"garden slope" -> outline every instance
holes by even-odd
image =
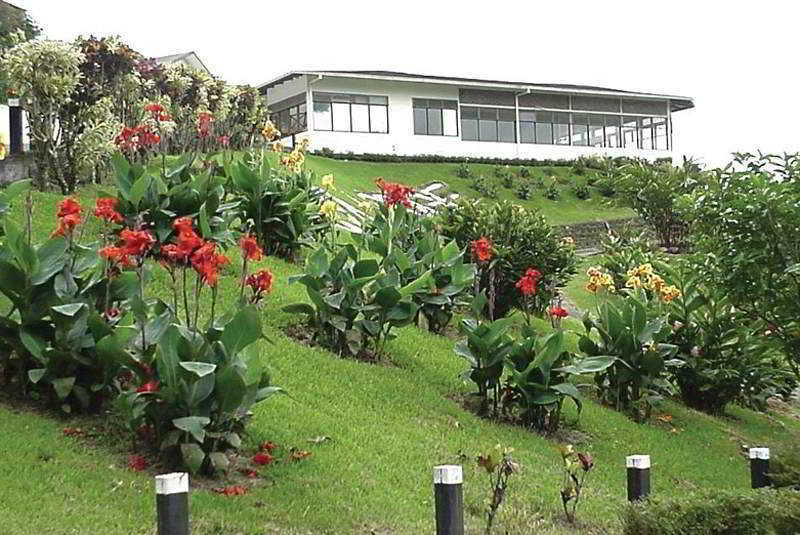
[[[585,183],[585,177],[576,176],[571,167],[529,167],[532,178],[522,179],[516,176],[514,190],[504,188],[493,174],[495,166],[486,164],[469,164],[473,175],[481,175],[498,183],[498,199],[508,199],[527,207],[537,207],[551,224],[557,225],[593,221],[617,219],[632,216],[633,212],[623,208],[611,207],[595,188],[590,188],[592,197],[587,200],[579,200],[572,190],[573,183]],[[336,186],[341,192],[375,191],[374,181],[379,176],[388,181],[397,182],[417,187],[436,181],[445,182],[449,187],[449,191],[472,197],[481,195],[470,187],[470,180],[456,177],[457,163],[388,163],[336,160],[317,156],[308,156],[307,166],[319,176],[331,173],[335,176]],[[532,198],[526,201],[516,199],[515,190],[523,181],[542,176],[546,187],[552,182],[551,175],[559,177],[560,200],[548,200],[543,196],[544,188],[534,189]],[[509,167],[516,175],[520,167]]]
[[[559,520],[560,459],[555,442],[514,427],[484,421],[463,410],[455,399],[470,390],[458,377],[465,364],[452,353],[453,341],[407,327],[389,347],[393,365],[369,365],[337,358],[324,351],[305,347],[283,336],[283,326],[295,319],[279,311],[283,305],[305,298],[299,286],[287,286],[286,279],[299,268],[274,259],[261,262],[276,273],[275,289],[264,305],[267,333],[275,344],[261,343],[263,358],[272,366],[274,381],[288,390],[291,397],[273,398],[256,408],[247,443],[251,450],[264,439],[314,452],[306,461],[274,465],[262,470],[267,477],[254,483],[249,495],[225,498],[200,489],[192,494],[192,516],[195,535],[238,533],[249,535],[269,533],[366,533],[416,535],[433,532],[431,469],[435,464],[461,462],[465,465],[465,496],[470,533],[479,533],[487,491],[485,475],[475,469],[474,456],[499,444],[513,447],[524,471],[512,480],[507,503],[499,516],[497,533],[572,533]],[[154,500],[151,475],[127,470],[125,444],[103,439],[93,443],[63,436],[63,426],[91,426],[84,419],[60,420],[0,405],[0,517],[3,533],[26,534],[104,533],[118,535],[154,533]],[[748,465],[740,451],[741,444],[771,445],[800,435],[800,422],[780,415],[763,416],[734,407],[725,418],[713,418],[669,402],[665,408],[672,421],[640,425],[595,403],[587,402],[578,428],[590,438],[581,448],[589,450],[598,462],[578,517],[588,524],[580,533],[615,531],[625,496],[624,456],[644,452],[653,456],[653,493],[677,494],[696,487],[748,487]],[[56,195],[37,195],[36,229],[43,237],[54,227]],[[229,304],[235,298],[232,275],[220,293]],[[167,279],[158,276],[149,286],[166,297]],[[307,439],[327,435],[333,440],[315,446]],[[93,204],[92,191],[82,192],[84,207]]]

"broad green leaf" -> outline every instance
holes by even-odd
[[[194,416],[172,419],[173,425],[180,430],[191,434],[201,445],[205,439],[205,428],[211,421],[209,417]]]
[[[185,443],[180,445],[182,459],[188,470],[193,474],[199,472],[205,459],[205,454],[198,444],[190,443]]]
[[[187,361],[183,361],[178,364],[184,369],[196,375],[197,377],[201,378],[215,371],[217,365],[203,362]]]
[[[33,384],[37,384],[42,378],[45,374],[47,370],[44,368],[38,368],[36,369],[32,369],[28,371],[28,375],[29,379]]]
[[[63,400],[70,394],[76,381],[76,377],[72,376],[72,377],[53,379],[51,383],[59,399]]]
[[[51,307],[52,310],[62,315],[70,317],[74,317],[85,305],[84,303],[70,303],[68,304],[60,305]]]
[[[261,322],[259,313],[255,307],[251,306],[247,306],[239,310],[233,318],[224,328],[221,340],[228,354],[229,358],[233,358],[239,351],[253,343],[263,336]]]

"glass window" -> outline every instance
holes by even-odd
[[[641,142],[641,148],[645,150],[653,150],[654,146],[653,136],[653,132],[651,124],[652,121],[651,118],[641,118],[640,123],[639,135]]]
[[[535,129],[536,143],[545,144],[553,144],[554,140],[553,133],[553,127],[552,123],[544,123],[537,122],[535,125]]]
[[[620,116],[609,116],[605,116],[605,125],[606,147],[612,148],[616,148],[620,147]]]
[[[412,101],[414,116],[414,133],[422,135],[441,135],[454,136],[458,135],[457,102],[437,99],[420,99],[414,98]]]
[[[570,128],[569,126],[570,118],[568,113],[554,113],[553,133],[556,144],[563,145],[570,145]]]
[[[524,121],[520,120],[520,143],[535,143],[535,136],[534,123],[531,121]]]
[[[572,145],[579,146],[588,146],[588,115],[584,114],[572,114]]]
[[[654,132],[654,150],[668,150],[668,142],[666,118],[661,117],[653,118],[654,126],[653,124]]]
[[[503,109],[498,109],[498,140],[502,142],[508,142],[512,143],[516,142],[516,131],[515,110]]]
[[[427,108],[428,135],[443,135],[442,116],[442,112],[441,108]]]
[[[445,136],[458,136],[458,126],[457,113],[456,109],[448,109],[442,109],[443,128],[443,132]]]
[[[638,141],[637,130],[638,122],[636,117],[623,117],[621,135],[623,147],[628,148],[638,148]]]
[[[331,104],[328,102],[319,102],[315,101],[313,106],[314,110],[314,128],[317,130],[332,130],[332,119]]]
[[[332,104],[333,116],[333,126],[335,131],[352,131],[351,126],[350,107],[350,103],[343,103],[335,102]]]
[[[413,108],[414,126],[414,134],[422,135],[427,134],[427,110],[424,108]]]
[[[603,115],[589,115],[589,145],[593,147],[604,147],[604,129],[605,119]]]
[[[463,107],[461,109],[461,123],[462,139],[470,141],[478,141],[478,113],[477,108]]]
[[[480,141],[498,141],[498,124],[496,120],[481,119],[479,126],[479,137]]]
[[[352,128],[353,132],[370,132],[369,121],[369,105],[354,104],[351,106]]]
[[[370,115],[370,131],[373,133],[388,133],[388,105],[369,105]]]

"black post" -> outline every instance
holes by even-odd
[[[647,497],[650,493],[650,455],[632,455],[626,457],[627,479],[627,491],[628,501],[633,502]]]
[[[157,512],[157,521],[158,535],[189,535],[189,503],[188,498],[189,482],[188,473],[171,473],[156,476]]]
[[[751,487],[754,489],[771,486],[771,482],[768,474],[769,470],[769,464],[770,452],[769,448],[749,448],[751,480]]]
[[[9,110],[10,154],[17,154],[21,153],[23,149],[22,144],[22,109],[19,105],[19,99],[8,99]]]
[[[434,467],[434,482],[436,529],[436,535],[464,535],[463,502],[463,491],[462,486],[463,480],[462,467],[458,465],[443,465]]]

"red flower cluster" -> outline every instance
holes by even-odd
[[[263,255],[263,251],[258,244],[257,240],[253,237],[248,235],[249,236],[244,236],[240,239],[239,244],[246,259],[249,260],[257,261],[261,259]]]
[[[129,255],[123,247],[113,246],[108,246],[99,250],[99,255],[106,259],[120,268],[132,267],[133,265]]]
[[[156,241],[152,234],[145,230],[137,230],[123,229],[120,235],[123,243],[122,247],[127,255],[141,257],[154,245]]]
[[[262,298],[264,293],[269,293],[271,290],[274,278],[273,274],[268,269],[264,269],[256,273],[249,275],[246,280],[246,284],[252,288],[254,295],[253,300],[258,301]]]
[[[96,201],[96,206],[94,211],[94,215],[111,223],[123,223],[123,216],[119,213],[116,210],[117,199],[108,197],[103,198],[98,198]]]
[[[219,135],[217,139],[218,143],[223,147],[228,147],[230,143],[230,137],[226,135]]]
[[[493,245],[490,239],[485,236],[471,242],[471,248],[473,259],[476,259],[480,262],[485,262],[491,260],[492,256],[492,249]]]
[[[228,258],[221,254],[216,253],[216,244],[203,240],[193,229],[191,217],[183,217],[175,220],[173,227],[178,233],[178,240],[176,244],[169,244],[162,246],[162,252],[168,262],[185,265],[190,264],[209,286],[216,286],[219,268],[229,262]]]
[[[247,494],[250,490],[246,487],[242,486],[227,486],[225,487],[220,487],[211,489],[216,493],[221,494],[227,496],[237,496]]]
[[[270,453],[279,447],[272,441],[267,441],[263,443],[262,443],[259,448],[261,452],[266,452]]]
[[[115,143],[120,150],[134,152],[141,148],[147,148],[157,144],[161,141],[160,135],[152,131],[149,126],[144,124],[133,127],[124,127],[120,134],[115,138]]]
[[[149,463],[146,458],[140,455],[132,455],[128,457],[128,467],[135,471],[144,471],[149,467]]]
[[[164,106],[158,103],[150,103],[145,106],[144,110],[150,113],[155,120],[161,122],[171,121],[172,119],[170,115],[166,113],[166,110]]]
[[[138,387],[136,390],[137,393],[153,393],[159,391],[159,385],[158,381],[150,380]]]
[[[197,133],[199,137],[204,138],[209,136],[211,132],[211,128],[213,121],[213,115],[209,112],[197,112],[196,125]]]
[[[80,428],[72,427],[65,427],[64,429],[63,427],[63,432],[64,436],[73,437],[82,436],[86,433]]]
[[[290,456],[291,460],[295,461],[299,461],[308,458],[313,454],[311,452],[304,450],[293,449]]]
[[[523,295],[527,297],[536,293],[537,291],[538,282],[541,278],[541,273],[537,270],[532,268],[528,268],[525,274],[516,284],[516,288],[520,290]]]
[[[252,461],[255,465],[263,466],[271,464],[275,459],[273,456],[266,452],[260,452],[253,456]]]
[[[376,184],[383,196],[384,202],[387,206],[392,206],[398,204],[403,204],[406,208],[411,208],[410,196],[414,193],[414,189],[398,183],[385,182],[383,178],[381,177],[376,180]]]
[[[66,236],[71,234],[75,228],[81,221],[81,217],[82,209],[79,203],[74,198],[70,197],[63,200],[59,203],[59,209],[57,215],[59,222],[57,229],[53,232],[52,236]]]
[[[259,476],[258,472],[255,470],[247,468],[241,468],[237,471],[246,477],[253,479],[258,478]]]
[[[549,309],[549,313],[551,317],[558,318],[564,318],[569,315],[566,309],[560,306],[554,306]]]

